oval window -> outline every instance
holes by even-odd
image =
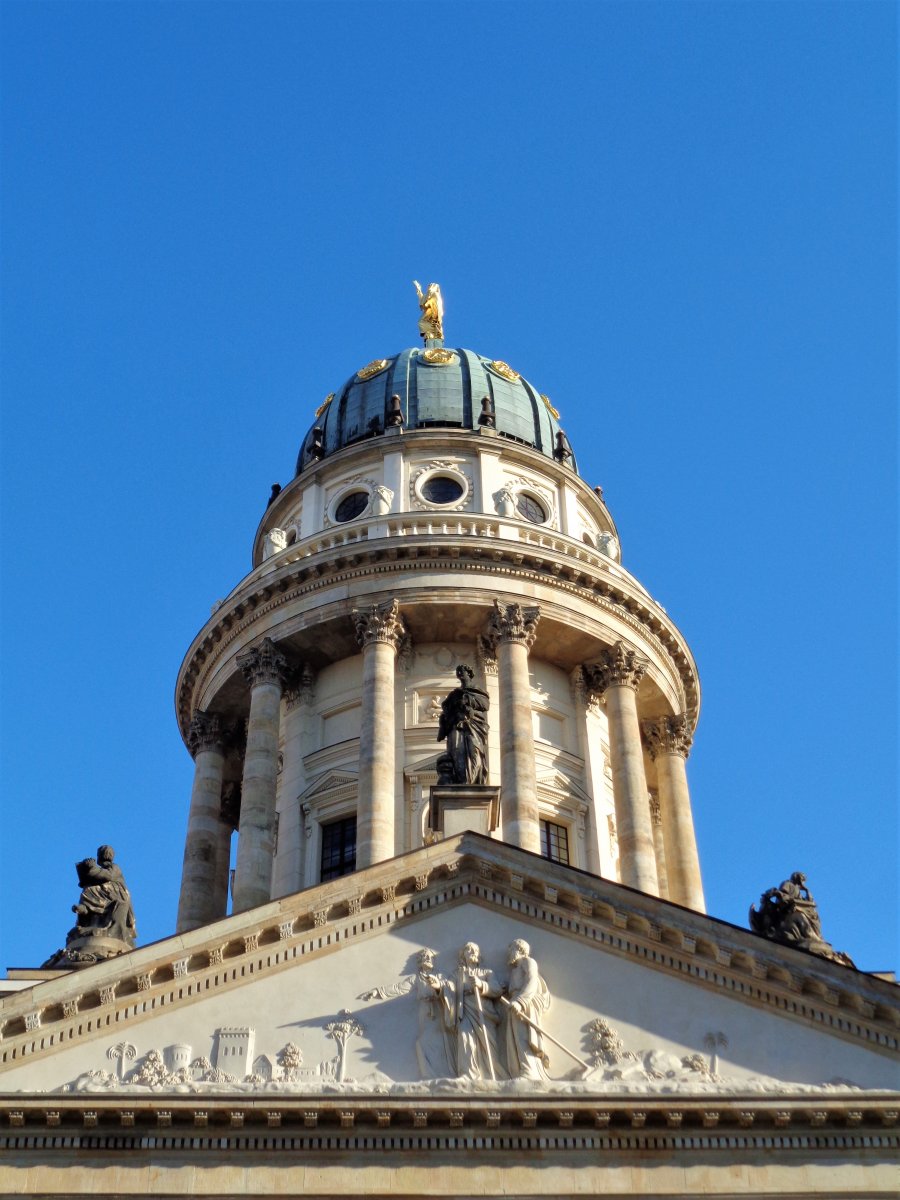
[[[464,488],[461,482],[453,477],[445,476],[433,476],[426,480],[421,488],[421,494],[426,501],[439,505],[451,504],[459,500],[464,495]]]
[[[546,521],[547,515],[541,504],[533,497],[527,494],[520,494],[517,499],[516,506],[517,510],[521,516],[532,523],[541,524]]]
[[[349,521],[360,515],[367,507],[369,503],[369,494],[364,491],[355,491],[344,497],[337,506],[334,513],[335,520],[341,523]]]

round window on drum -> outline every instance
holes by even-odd
[[[427,479],[421,486],[421,495],[427,502],[437,505],[448,505],[459,501],[464,494],[464,486],[459,480],[450,476],[436,475]]]
[[[352,520],[362,514],[369,504],[369,494],[365,491],[355,491],[347,495],[339,502],[334,511],[334,518],[337,522],[342,523]]]
[[[540,502],[532,496],[526,493],[522,493],[517,497],[516,507],[519,514],[527,520],[536,524],[544,524],[547,519],[547,514]]]

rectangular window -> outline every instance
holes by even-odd
[[[545,820],[540,820],[541,855],[548,859],[565,865],[569,865],[568,831],[566,826],[558,824]]]
[[[320,877],[323,882],[354,872],[356,865],[356,817],[354,816],[332,822],[322,826],[321,872]]]

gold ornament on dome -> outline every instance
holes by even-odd
[[[315,417],[317,418],[323,415],[335,396],[333,392],[328,394],[320,406],[315,411]]]
[[[424,294],[418,281],[413,280],[417,295],[422,316],[418,324],[419,332],[425,341],[443,339],[443,319],[444,311],[442,295],[439,284],[431,282]]]
[[[373,377],[385,369],[389,364],[390,360],[385,358],[374,360],[362,368],[357,373],[357,379],[362,380],[367,380]]]
[[[456,355],[451,351],[441,348],[431,348],[424,351],[420,357],[427,363],[431,365],[444,366],[449,365],[456,361]]]
[[[517,382],[521,377],[519,373],[514,370],[506,363],[501,360],[493,360],[488,365],[495,373],[511,382]]]
[[[541,398],[552,417],[558,420],[560,416],[559,411],[555,408],[546,394],[541,394]]]

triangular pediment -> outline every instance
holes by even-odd
[[[331,770],[314,780],[299,797],[300,803],[308,803],[319,799],[325,796],[331,796],[345,792],[349,795],[355,795],[358,784],[358,775],[347,771]]]
[[[553,769],[537,773],[536,783],[539,791],[547,791],[553,794],[560,794],[574,800],[577,806],[582,807],[588,806],[591,802],[589,797],[582,787],[569,776],[554,767]]]
[[[477,835],[467,833],[101,964],[47,982],[0,1002],[5,1076],[0,1089],[102,1091],[179,1088],[198,1095],[219,1089],[310,1091],[332,1088],[418,1094],[424,1088],[469,1093],[524,1086],[500,1081],[509,1071],[503,1040],[510,1019],[500,992],[510,979],[507,949],[515,939],[526,939],[549,992],[550,1006],[541,1012],[549,1079],[527,1083],[543,1095],[653,1094],[661,1088],[698,1095],[741,1089],[816,1088],[837,1078],[865,1088],[887,1088],[895,1075],[896,1017],[893,986],[842,966],[770,944],[751,933]],[[477,940],[497,993],[485,997],[497,1019],[496,1081],[485,1079],[427,1082],[420,1040],[425,1004],[416,958],[423,947],[434,949],[432,1016],[440,1030],[459,985],[459,950]],[[437,1035],[435,1054],[456,1054],[450,1025]]]

